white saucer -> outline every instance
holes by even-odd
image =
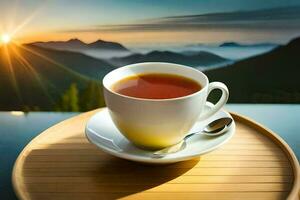
[[[225,143],[234,135],[235,129],[235,125],[234,120],[230,128],[227,132],[220,136],[215,137],[211,137],[203,135],[196,135],[188,139],[186,144],[186,148],[176,153],[167,155],[167,156],[160,158],[154,158],[152,155],[153,152],[140,149],[128,141],[119,131],[115,126],[112,121],[108,112],[107,107],[91,117],[86,126],[86,135],[89,141],[104,151],[112,155],[125,159],[140,162],[146,163],[161,164],[172,163],[186,160],[194,158],[207,153],[219,147]],[[190,132],[194,132],[202,129],[205,125],[214,120],[218,118],[225,117],[232,117],[229,113],[224,110],[221,110],[213,116],[203,121],[197,122]],[[205,109],[210,109],[207,105]]]

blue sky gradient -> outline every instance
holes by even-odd
[[[159,37],[159,32],[162,32],[161,42],[163,42],[164,35],[168,30],[173,38],[185,38],[181,31],[187,31],[200,32],[201,37],[190,37],[200,42],[205,39],[204,33],[208,34],[209,30],[213,31],[224,32],[227,36],[218,40],[228,40],[232,31],[241,32],[237,40],[249,42],[254,41],[272,40],[279,42],[285,42],[300,33],[300,25],[299,21],[300,1],[296,0],[207,0],[203,1],[179,0],[156,0],[152,1],[144,0],[111,0],[107,1],[97,0],[48,0],[44,1],[38,0],[1,0],[0,5],[0,32],[12,32],[13,29],[21,24],[25,24],[16,36],[22,40],[41,40],[66,39],[72,37],[78,37],[84,40],[89,41],[94,40],[98,37],[110,40],[115,40],[134,43],[134,36],[138,41],[156,41]],[[261,19],[257,19],[256,14],[259,12],[244,12],[247,11],[260,11],[265,11],[259,15]],[[172,17],[179,16],[179,18],[166,21],[166,17]],[[152,37],[149,32],[144,37],[140,34],[145,31],[152,32]],[[191,19],[190,15],[197,15],[197,20]],[[184,20],[185,26],[180,25],[179,20]],[[245,36],[246,32],[254,35],[251,37]],[[213,38],[209,38],[207,42],[213,42]],[[125,32],[131,32],[133,38]],[[231,36],[236,39],[236,34]],[[274,13],[272,8],[276,8]],[[270,36],[271,32],[275,34]],[[263,23],[267,21],[267,25]]]

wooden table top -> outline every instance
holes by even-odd
[[[17,196],[21,199],[53,199],[57,200],[64,199],[116,199],[120,198],[129,199],[241,199],[261,199],[266,200],[287,199],[299,199],[299,164],[292,151],[284,141],[270,131],[250,120],[236,114],[233,115],[237,126],[236,134],[227,144],[212,152],[196,159],[174,164],[156,166],[141,164],[116,158],[101,151],[86,139],[84,132],[86,122],[98,110],[94,110],[77,116],[62,122],[48,129],[31,141],[20,154],[15,164],[13,172],[13,183]]]

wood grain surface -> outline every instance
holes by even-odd
[[[70,199],[74,200],[81,199],[174,199],[239,199],[248,200],[261,199],[265,200],[290,199],[299,199],[299,164],[294,154],[285,142],[269,130],[244,117],[233,114],[237,127],[236,134],[227,144],[212,152],[196,159],[169,165],[145,165],[116,158],[101,151],[85,138],[84,130],[87,120],[99,110],[95,110],[77,116],[62,122],[48,129],[31,141],[21,153],[16,161],[13,172],[13,183],[16,194],[20,199],[49,200],[47,199],[63,200]]]

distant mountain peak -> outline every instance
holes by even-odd
[[[89,47],[92,48],[98,48],[102,49],[115,50],[128,51],[128,49],[121,44],[116,42],[107,41],[99,39],[94,42],[88,44]]]
[[[239,43],[235,42],[225,42],[219,45],[221,47],[236,47],[241,46]]]
[[[77,38],[72,38],[67,41],[65,42],[68,43],[76,43],[87,44]]]
[[[89,44],[98,43],[105,43],[110,41],[101,40],[103,39],[99,39]],[[113,43],[115,42],[110,42]]]
[[[99,39],[94,42],[88,43],[86,43],[77,38],[72,38],[66,41],[56,41],[42,42],[38,42],[30,43],[33,45],[42,47],[47,48],[63,50],[74,51],[86,50],[93,49],[106,50],[125,51],[129,51],[128,49],[121,44],[116,42],[106,41]]]
[[[228,41],[230,42],[225,42],[219,45],[219,47],[258,47],[273,46],[278,46],[278,44],[265,42],[261,43],[253,43],[251,44],[234,42],[232,41]]]

